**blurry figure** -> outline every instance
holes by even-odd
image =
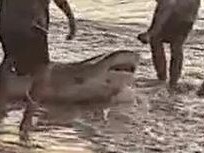
[[[171,51],[170,72],[170,87],[175,87],[181,74],[183,59],[183,45],[196,19],[198,10],[200,5],[200,0],[157,0],[157,5],[154,14],[151,26],[147,31],[147,32],[139,34],[138,38],[143,44],[150,43],[152,54],[153,63],[159,80],[167,80],[166,60],[163,43],[169,43]]]
[[[5,104],[4,97],[5,93],[3,89],[6,84],[6,80],[7,74],[14,67],[16,70],[17,75],[34,75],[43,65],[47,65],[49,63],[48,42],[47,38],[49,22],[49,8],[50,0],[19,0],[15,1],[11,0],[0,0],[0,40],[2,43],[4,54],[4,58],[2,63],[0,66],[0,103],[3,109],[4,102]],[[75,30],[75,23],[73,14],[67,1],[65,0],[53,0],[57,5],[66,15],[69,20],[70,32],[66,39],[74,38]]]

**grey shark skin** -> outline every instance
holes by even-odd
[[[25,96],[26,91],[30,91],[30,96],[36,101],[55,101],[55,100],[68,102],[76,102],[85,101],[97,99],[107,99],[113,95],[117,94],[124,87],[128,85],[132,84],[133,78],[134,73],[139,60],[139,54],[129,51],[117,51],[106,55],[100,56],[95,58],[95,59],[83,61],[78,63],[51,63],[44,67],[32,78],[24,76],[8,76],[6,81],[7,86],[3,88],[6,93],[8,99],[20,97]]]
[[[5,102],[12,99],[21,98],[27,96],[28,101],[23,117],[23,119],[20,125],[20,139],[24,141],[28,141],[28,133],[32,124],[32,117],[34,113],[38,109],[39,105],[44,106],[49,106],[52,102],[56,103],[56,101],[59,105],[68,104],[74,104],[78,102],[84,102],[82,103],[91,102],[98,103],[99,101],[104,102],[108,102],[112,96],[117,95],[125,87],[132,84],[134,80],[134,73],[139,60],[139,54],[129,51],[118,51],[105,55],[100,55],[96,57],[77,63],[51,63],[41,69],[33,78],[24,76],[18,76],[6,74],[7,76],[4,81],[6,82],[2,88],[4,89],[4,95],[0,97],[0,105],[7,103]]]

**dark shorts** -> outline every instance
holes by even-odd
[[[173,16],[169,18],[165,25],[164,25],[162,30],[160,34],[159,34],[161,38],[162,38],[164,42],[171,42],[175,40],[179,37],[182,37],[183,39],[187,39],[186,38],[191,30],[193,25],[193,22],[182,21],[178,19],[175,18],[175,16]]]
[[[14,31],[13,33],[11,32],[4,32],[3,40],[6,50],[11,54],[14,59],[16,63],[17,72],[20,74],[27,74],[34,73],[40,65],[45,64],[47,64],[49,61],[48,44],[47,39],[47,35],[46,35],[42,33],[37,30],[33,30],[31,33],[23,32],[18,32]]]

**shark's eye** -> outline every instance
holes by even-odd
[[[84,83],[84,79],[81,77],[74,77],[74,80],[76,84],[83,84]]]
[[[106,79],[106,83],[110,84],[111,82],[111,80],[110,79]]]
[[[127,63],[125,64],[120,64],[112,66],[109,68],[109,71],[122,71],[127,72],[134,73],[135,69],[135,66],[133,64]]]

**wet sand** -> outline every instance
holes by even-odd
[[[174,93],[168,93],[168,83],[156,81],[156,75],[152,64],[149,46],[142,45],[136,38],[137,34],[146,30],[147,25],[140,23],[111,24],[106,22],[80,19],[77,22],[77,34],[75,39],[70,41],[65,40],[67,29],[66,22],[63,16],[59,16],[56,12],[56,8],[52,7],[52,21],[50,25],[49,44],[49,48],[52,60],[66,62],[71,62],[80,61],[99,54],[114,51],[121,49],[128,49],[139,53],[141,57],[137,72],[135,74],[135,82],[132,87],[127,89],[120,95],[114,98],[114,102],[106,104],[98,104],[97,101],[91,105],[76,107],[70,106],[62,107],[54,105],[49,117],[45,119],[41,118],[35,130],[32,131],[32,146],[26,147],[18,141],[17,130],[22,114],[22,110],[13,108],[10,112],[10,117],[5,118],[1,124],[0,139],[0,152],[5,153],[49,152],[56,153],[81,153],[138,153],[200,153],[204,152],[204,99],[196,97],[195,93],[204,78],[204,34],[202,26],[203,21],[202,15],[194,28],[184,46],[185,51],[184,65],[181,79],[179,83],[181,87],[181,91]],[[111,109],[107,119],[109,120],[104,121],[102,111],[107,108]],[[168,48],[167,52],[168,62],[170,57]]]

